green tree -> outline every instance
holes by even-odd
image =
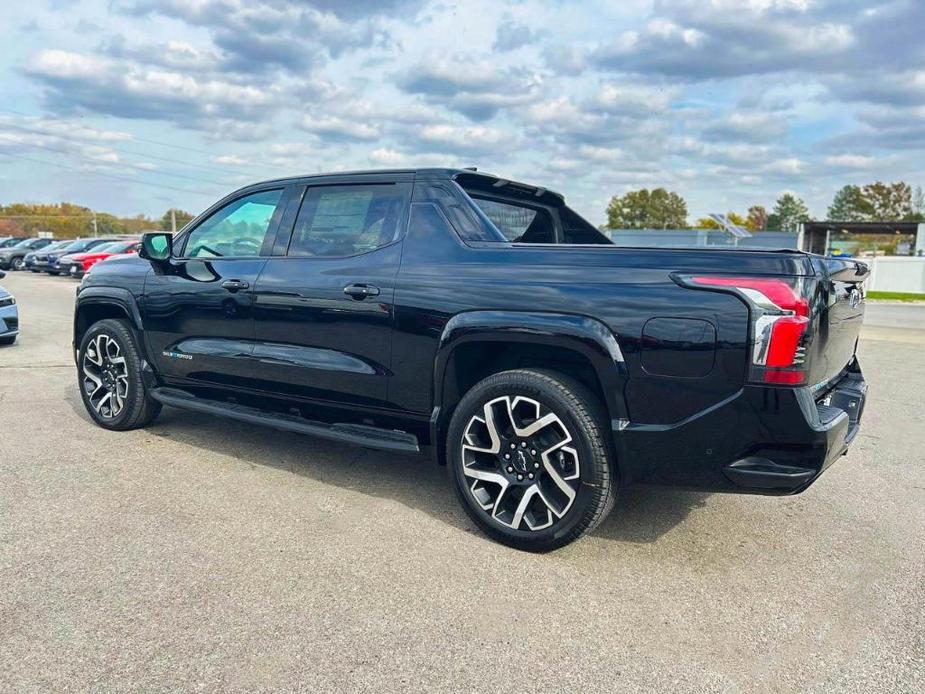
[[[170,231],[172,228],[172,224],[171,213],[174,213],[176,218],[176,226],[177,230],[181,229],[184,226],[191,220],[192,220],[194,215],[183,210],[174,208],[166,210],[160,221],[160,229]]]
[[[685,201],[679,194],[660,188],[651,190],[645,189],[627,192],[624,196],[614,196],[607,207],[608,227],[612,229],[656,229],[685,228],[687,224],[687,206]]]
[[[872,218],[873,210],[872,206],[860,187],[855,185],[846,185],[835,194],[832,203],[828,208],[827,215],[828,219],[835,221],[857,222],[868,221]]]
[[[878,181],[863,187],[862,194],[871,207],[872,219],[877,220],[902,220],[912,214],[912,190],[907,182],[885,183]]]
[[[767,228],[768,214],[767,210],[762,205],[754,205],[749,207],[746,220],[746,227],[752,231],[762,231]]]
[[[802,199],[790,193],[785,193],[777,199],[771,216],[774,220],[781,231],[796,232],[799,223],[809,220],[809,212],[807,207]],[[771,225],[771,219],[769,216],[768,223],[768,229],[774,229]]]

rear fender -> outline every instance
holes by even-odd
[[[475,311],[458,314],[449,320],[442,333],[436,355],[434,377],[434,408],[431,418],[431,440],[439,450],[448,411],[445,404],[447,370],[454,351],[463,344],[474,342],[489,342],[539,344],[574,351],[587,359],[596,374],[612,426],[615,420],[626,420],[627,410],[622,394],[627,372],[622,353],[616,338],[609,328],[599,321],[585,316],[559,313],[506,311]]]

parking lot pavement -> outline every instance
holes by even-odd
[[[422,458],[384,454],[170,410],[147,430],[116,434],[92,426],[80,404],[69,347],[73,281],[16,272],[2,282],[19,297],[23,335],[16,347],[0,350],[0,691],[246,690],[385,691],[921,691],[925,688],[925,412],[925,332],[887,326],[865,331],[859,351],[871,389],[863,430],[849,453],[804,494],[790,498],[714,495],[665,489],[632,489],[621,494],[615,512],[593,535],[553,554],[537,556],[505,548],[481,536],[458,507],[443,471]]]

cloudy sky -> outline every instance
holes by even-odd
[[[619,2],[350,0],[35,0],[3,3],[0,65],[0,202],[67,200],[123,214],[159,214],[170,205],[198,211],[223,194],[252,180],[331,169],[464,165],[556,188],[593,222],[602,223],[608,197],[632,188],[664,186],[687,198],[691,217],[766,204],[786,190],[803,195],[815,215],[823,215],[836,189],[846,183],[902,179],[925,186],[925,1],[852,2],[845,0],[625,0]]]

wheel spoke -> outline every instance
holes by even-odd
[[[105,403],[109,402],[111,408],[112,393],[106,392],[97,402],[94,406],[97,411],[102,415],[102,408]]]
[[[101,378],[92,372],[85,366],[84,371],[84,376],[92,382],[97,388],[102,387],[102,382]]]
[[[511,524],[515,529],[519,527],[530,503],[539,492],[537,485],[533,485],[526,489],[514,513],[514,516]]]
[[[543,497],[547,504],[553,511],[557,515],[561,517],[572,503],[576,495],[576,491],[560,476],[553,464],[549,461],[548,456],[544,453],[543,458],[544,469],[549,477],[562,493],[567,497],[568,501],[561,512],[556,509]]]
[[[102,359],[95,339],[88,344],[85,356],[85,360],[89,360],[93,364],[97,366],[102,366]]]
[[[508,398],[508,410],[515,433],[518,437],[525,438],[529,438],[546,427],[556,423],[561,424],[559,418],[551,412],[540,418],[540,404],[531,399],[518,396],[512,401]],[[522,401],[534,406],[536,416],[533,422],[523,427],[519,427],[514,411]]]
[[[470,422],[466,435],[468,440],[473,421],[477,421],[483,424],[487,431],[491,441],[490,446],[486,448],[472,445],[469,443],[464,444],[466,448],[475,452],[497,454],[500,450],[500,437],[494,417],[493,406],[497,401],[492,401],[485,404],[483,408],[483,417],[476,416]]]

